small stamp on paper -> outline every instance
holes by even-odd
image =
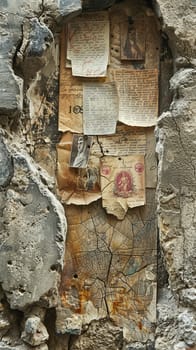
[[[114,182],[114,194],[120,197],[128,198],[132,193],[133,191],[133,179],[131,174],[130,173],[130,172],[123,170],[125,171],[120,171],[116,176]]]
[[[144,169],[144,165],[141,163],[139,162],[135,164],[135,171],[140,174],[143,173]]]

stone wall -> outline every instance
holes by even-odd
[[[99,321],[92,322],[81,336],[57,335],[55,329],[55,310],[59,304],[58,287],[63,264],[66,230],[66,220],[63,208],[56,195],[55,173],[56,167],[56,144],[60,138],[57,129],[58,88],[58,65],[59,35],[63,25],[70,17],[79,14],[82,9],[108,8],[115,1],[88,1],[50,0],[46,1],[2,0],[0,4],[0,25],[1,39],[0,82],[0,212],[0,349],[37,350],[100,349],[125,350],[121,328],[116,328],[111,320],[104,319]],[[158,166],[157,206],[160,248],[158,280],[159,284],[157,310],[157,321],[155,350],[192,350],[196,345],[196,337],[194,325],[195,309],[195,251],[194,247],[196,183],[195,173],[196,165],[195,145],[196,113],[195,91],[196,82],[195,67],[196,61],[195,39],[196,5],[194,0],[170,1],[158,0],[153,2],[154,9],[162,27],[163,48],[161,60],[161,73],[160,114],[156,130]],[[137,342],[125,348],[143,350],[152,349],[152,344],[147,342],[144,346]]]

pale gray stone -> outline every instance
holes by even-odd
[[[46,328],[42,322],[41,322],[40,318],[36,316],[32,316],[27,319],[25,323],[25,328],[23,332],[21,337],[24,342],[29,344],[34,347],[40,345],[48,340],[49,336],[49,335]]]
[[[178,319],[179,328],[180,338],[184,340],[184,341],[187,345],[192,346],[196,345],[196,325],[195,314],[192,312],[186,310],[183,313],[179,314]]]
[[[1,236],[0,255],[0,281],[12,308],[22,309],[28,305],[39,301],[46,306],[51,306],[56,304],[57,286],[59,275],[63,261],[66,226],[64,214],[64,210],[56,198],[40,180],[39,173],[32,161],[26,154],[15,153],[14,157],[14,176],[12,180],[12,190],[7,191],[7,199],[3,214],[6,234]],[[26,195],[28,198],[27,202],[23,201]]]
[[[23,36],[22,41],[20,46],[17,50],[15,65],[25,79],[26,81],[31,80],[35,78],[36,74],[47,62],[47,53],[54,39],[52,33],[48,27],[44,23],[40,23],[40,21],[36,18],[32,18],[29,20],[25,20],[23,24]]]
[[[95,321],[90,324],[86,332],[82,333],[80,337],[74,338],[69,350],[95,350],[99,349],[104,350],[118,350],[122,349],[123,341],[123,332],[120,328],[115,326],[114,324],[109,321],[105,320],[98,320],[100,321]]]
[[[3,187],[8,185],[13,175],[13,165],[12,158],[0,134],[0,187],[3,186]]]
[[[56,332],[59,334],[65,334],[80,335],[82,331],[82,315],[72,314],[71,311],[64,308],[57,308],[56,315],[57,315],[56,324]]]
[[[3,342],[0,342],[0,350],[48,350],[48,346],[45,344],[43,344],[39,346],[34,347],[23,344],[18,345],[10,346]]]
[[[182,17],[191,11],[188,2],[184,0],[181,7],[176,8],[177,2],[173,0],[167,8],[162,1],[158,1],[166,23],[172,24],[175,29],[176,43],[175,51],[177,68],[181,68],[173,76],[170,82],[170,86],[173,92],[173,100],[168,111],[160,116],[157,129],[157,153],[159,158],[158,177],[158,210],[160,234],[160,241],[168,274],[169,289],[164,288],[163,293],[159,292],[158,307],[158,316],[156,332],[156,342],[155,349],[160,350],[185,350],[194,346],[195,340],[193,313],[192,309],[195,303],[195,233],[196,189],[196,145],[195,141],[196,127],[196,105],[195,101],[196,91],[196,72],[192,58],[194,50],[192,40],[189,36],[192,30],[192,25],[188,28],[186,23],[181,27],[182,23],[176,15],[180,11]],[[183,38],[179,38],[181,29],[183,33]],[[188,19],[193,22],[194,14]],[[174,13],[174,18],[171,17],[171,9]],[[185,60],[182,52],[187,53]],[[190,308],[185,311],[185,306]],[[187,40],[186,45],[183,40]]]
[[[185,289],[180,292],[180,299],[182,300],[183,304],[188,305],[191,307],[192,307],[196,308],[196,288],[188,288],[190,289]]]

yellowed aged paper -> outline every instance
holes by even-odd
[[[59,106],[59,131],[69,131],[81,133],[83,128],[82,123],[82,118],[83,90],[82,83],[76,78],[71,76],[71,70],[63,68],[64,70],[63,74],[60,78],[60,83]]]
[[[119,121],[127,125],[134,126],[147,127],[155,125],[157,121],[158,109],[158,72],[156,69],[148,70],[138,70],[118,69],[114,71],[114,79],[117,85],[119,96]]]
[[[62,34],[61,43],[60,70],[60,74],[59,95],[59,108],[58,129],[63,132],[67,131],[71,131],[77,133],[82,133],[83,129],[82,122],[82,114],[83,92],[83,87],[82,83],[80,79],[72,76],[71,69],[65,68],[66,50],[66,32],[64,27]]]
[[[90,156],[88,162],[88,166],[85,168],[76,168],[70,167],[70,161],[73,138],[73,135],[67,131],[62,137],[59,144],[57,146],[57,155],[58,159],[57,168],[57,175],[58,189],[62,202],[66,204],[87,205],[95,201],[101,197],[100,184],[99,173],[100,161],[98,157],[94,156]]]
[[[102,77],[106,76],[107,68],[109,57],[109,23],[108,14],[105,12],[98,13],[91,13],[83,14],[72,20],[68,25],[67,59],[71,61],[72,71],[73,76],[87,77]]]
[[[101,180],[102,200],[102,204],[104,208],[106,208],[107,213],[115,215],[121,221],[125,216],[128,208],[132,208],[144,205],[145,203],[145,180],[144,155],[129,155],[131,156],[117,157],[112,157],[110,156],[101,158]]]
[[[117,89],[115,83],[85,83],[83,86],[83,122],[84,134],[89,135],[101,135],[114,134],[116,130],[116,126],[118,117],[118,96]]]
[[[110,156],[122,156],[136,154],[146,154],[146,133],[144,128],[131,127],[121,124],[123,125],[118,125],[116,130],[116,134],[107,136],[98,136],[96,140],[92,145],[91,152],[92,154],[101,156],[105,155]]]

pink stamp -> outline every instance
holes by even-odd
[[[109,166],[102,166],[101,170],[101,174],[104,176],[108,176],[110,174],[111,170]]]
[[[114,182],[114,194],[120,197],[128,198],[132,193],[133,191],[133,180],[131,174],[127,171],[120,171],[116,176]]]
[[[144,169],[144,167],[143,163],[138,162],[138,163],[135,164],[135,171],[140,174],[143,173]]]

